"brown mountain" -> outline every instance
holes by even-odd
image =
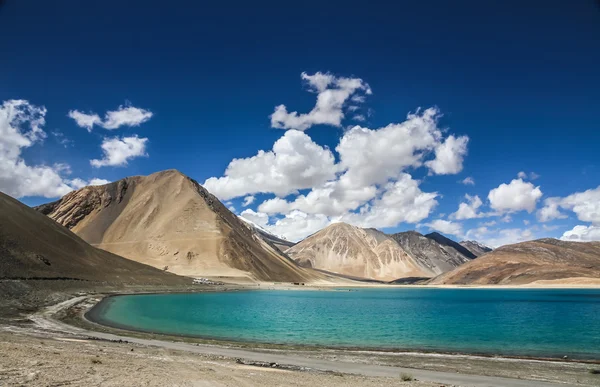
[[[97,281],[115,284],[190,284],[190,279],[174,275],[121,257],[106,251],[95,248],[61,225],[18,201],[0,192],[0,279],[24,280],[28,279],[45,280],[61,280]]]
[[[569,242],[552,239],[541,239],[500,247],[452,271],[434,278],[430,283],[435,284],[458,284],[485,285],[489,284],[510,285],[535,284],[576,284],[595,283],[600,284],[600,242]]]
[[[436,233],[429,234],[425,236],[415,231],[407,231],[391,235],[390,237],[395,240],[412,259],[422,267],[426,268],[429,278],[454,269],[459,266],[468,262],[475,256],[457,243]],[[455,245],[458,245],[458,250]]]
[[[299,267],[270,243],[259,237],[232,213],[217,199],[195,181],[175,170],[168,170],[150,175],[129,177],[107,185],[86,187],[68,194],[58,201],[37,207],[37,210],[62,224],[93,245],[130,259],[182,275],[207,277],[216,276],[245,277],[258,280],[300,282],[315,279],[316,273]]]
[[[335,223],[314,234],[287,250],[287,254],[302,266],[316,268],[349,276],[366,278],[384,281],[388,281],[410,277],[431,277],[455,267],[466,260],[460,261],[456,264],[448,263],[442,259],[438,260],[415,258],[401,247],[393,238],[375,229],[365,229],[349,225],[345,223]],[[445,264],[440,267],[441,261]]]

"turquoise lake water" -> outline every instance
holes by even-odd
[[[90,312],[87,316],[104,324],[146,331],[240,341],[331,346],[531,356],[569,356],[573,358],[600,359],[600,290],[464,289],[379,289],[320,291],[248,291],[240,292],[119,296],[108,298]]]

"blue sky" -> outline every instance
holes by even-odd
[[[502,2],[456,1],[340,3],[303,2],[294,7],[277,2],[246,2],[206,5],[199,2],[107,1],[91,4],[79,1],[6,1],[0,5],[0,34],[3,38],[3,53],[0,57],[0,101],[5,101],[0,119],[0,190],[35,206],[80,185],[176,168],[202,183],[214,176],[215,181],[206,186],[236,210],[274,232],[295,240],[337,219],[391,231],[412,229],[441,231],[456,239],[475,238],[494,245],[546,236],[583,240],[600,239],[600,130],[598,116],[600,100],[600,6],[595,1],[508,1]],[[314,117],[293,120],[288,113],[279,124],[270,119],[277,106],[284,104],[287,112],[310,113],[320,92],[314,74],[329,78],[322,90],[343,91],[341,106]],[[417,146],[401,133],[409,112],[422,121],[427,108],[436,108],[433,123],[421,122],[419,128],[438,138]],[[255,157],[260,150],[271,152],[276,140],[292,152],[246,160],[238,170],[245,179],[222,179],[231,160]],[[75,110],[96,120],[90,131],[67,114]],[[449,159],[438,159],[438,173],[426,165],[446,143]],[[363,136],[346,150],[346,161],[336,149],[341,140]],[[407,164],[404,154],[393,153],[404,144],[418,161]],[[470,203],[465,194],[471,195],[474,211],[456,214],[460,203]],[[465,146],[450,147],[447,139],[469,138]],[[278,183],[299,187],[293,193],[284,192]],[[343,79],[361,83],[355,88],[342,87]],[[392,123],[399,127],[386,135],[379,131]],[[279,195],[280,201],[261,208],[260,204]],[[17,124],[15,111],[22,111],[27,120]],[[244,208],[244,197],[254,196],[254,202]],[[373,152],[361,160],[361,146]],[[45,118],[31,129],[32,117]],[[475,185],[459,183],[470,176]],[[103,156],[102,143],[112,154]],[[298,150],[305,150],[304,156],[293,157]],[[304,201],[311,192],[319,198]],[[506,185],[490,198],[490,191]],[[362,167],[371,163],[376,172]],[[351,101],[358,95],[364,102]]]

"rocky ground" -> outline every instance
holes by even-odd
[[[42,338],[5,331],[0,333],[0,386],[191,386],[355,386],[386,386],[390,385],[431,387],[439,384],[416,381],[403,381],[401,375],[395,378],[372,377],[320,372],[306,372],[251,366],[236,363],[235,359],[228,359],[179,351],[141,346],[135,344],[61,338]],[[403,375],[406,380],[411,375]]]

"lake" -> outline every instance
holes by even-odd
[[[388,289],[339,289],[328,291],[278,291],[272,290],[208,293],[146,295],[128,295],[107,298],[88,313],[88,318],[106,325],[136,330],[236,341],[301,345],[472,353],[524,356],[559,357],[566,356],[583,359],[600,359],[600,290],[592,289],[463,289],[392,288]]]

